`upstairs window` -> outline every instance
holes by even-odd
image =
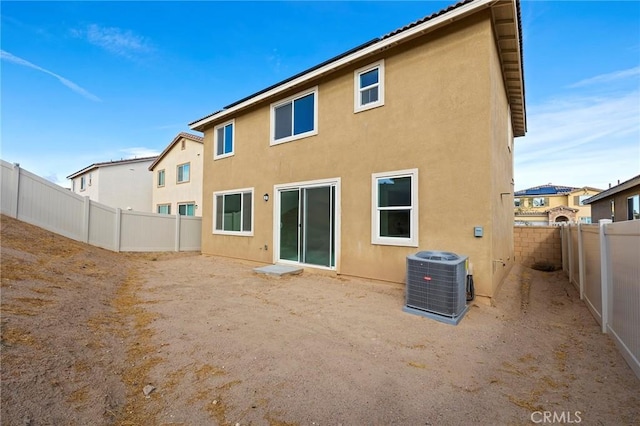
[[[81,176],[80,181],[80,191],[84,191],[86,188],[86,178],[85,176]]]
[[[214,159],[222,158],[230,156],[234,154],[234,121],[232,121],[227,123],[220,125],[215,128],[214,136],[215,142],[215,152]]]
[[[190,163],[186,163],[177,166],[177,182],[180,183],[188,182],[190,179]]]
[[[519,198],[514,198],[514,207],[521,207],[521,199]]]
[[[584,202],[593,195],[581,195],[579,196],[575,196],[574,199],[574,204],[581,206],[587,205]]]
[[[309,91],[296,95],[281,102],[272,104],[271,111],[271,144],[273,145],[317,134],[317,87]]]
[[[157,176],[157,186],[160,187],[164,187],[165,185],[165,170],[163,169],[164,170],[159,170]]]
[[[384,60],[378,62],[356,70],[354,74],[355,96],[355,103],[354,112],[357,112],[377,107],[384,105]]]
[[[535,207],[543,207],[547,205],[547,200],[543,197],[536,197],[532,199],[532,206]]]

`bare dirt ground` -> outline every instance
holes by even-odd
[[[491,306],[475,302],[457,327],[403,312],[404,285],[310,273],[281,279],[254,275],[251,263],[196,254],[117,254],[72,241],[3,216],[1,224],[1,424],[6,425],[250,425],[384,425],[543,424],[543,411],[555,413],[557,421],[590,425],[632,425],[640,419],[640,383],[608,337],[604,335],[562,272],[541,272],[516,266]]]

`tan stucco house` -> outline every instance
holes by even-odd
[[[177,214],[191,216],[202,216],[203,152],[203,137],[185,132],[181,132],[170,142],[164,150],[149,167],[154,176],[151,208],[155,213],[170,214]]]
[[[152,175],[148,168],[157,157],[143,157],[130,159],[94,163],[68,176],[71,181],[71,188],[72,192],[88,197],[92,200],[112,207],[143,212],[150,212],[152,193],[151,189]]]
[[[600,189],[585,186],[580,188],[555,185],[550,183],[514,192],[514,223],[518,226],[547,226],[565,223],[592,223],[591,214],[591,206],[585,201],[594,195],[600,193]]]
[[[526,123],[519,1],[463,1],[367,43],[191,123],[190,128],[204,133],[202,252],[260,262],[294,265],[335,273],[398,282],[405,280],[406,256],[421,250],[442,250],[470,256],[478,296],[493,296],[514,261],[513,230],[513,137],[525,135]]]

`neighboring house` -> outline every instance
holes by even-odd
[[[150,166],[149,170],[154,174],[154,180],[152,194],[152,212],[168,214],[178,214],[192,216],[202,216],[202,177],[203,155],[203,137],[184,132],[178,134]]]
[[[202,252],[260,262],[305,266],[348,275],[398,282],[405,281],[406,256],[422,250],[442,250],[470,256],[478,295],[493,296],[514,261],[513,230],[513,137],[525,135],[526,125],[519,2],[478,0],[459,3],[367,43],[247,97],[190,124],[191,128],[204,133],[204,163]]]
[[[586,187],[578,188],[548,184],[514,192],[514,211],[515,225],[522,226],[546,226],[563,223],[591,223],[591,208],[585,201],[602,190],[596,188]]]
[[[591,206],[592,219],[595,224],[601,219],[610,219],[615,222],[640,219],[640,174],[626,181],[608,189],[586,200],[586,203]]]
[[[152,190],[151,192],[152,174],[147,168],[157,157],[144,157],[124,160],[95,163],[83,169],[68,176],[71,181],[71,190],[80,195],[87,196],[92,200],[116,208],[146,212],[150,212]]]

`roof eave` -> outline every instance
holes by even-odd
[[[181,132],[166,146],[162,153],[158,155],[154,161],[148,168],[148,170],[153,171],[155,167],[166,155],[180,139],[184,138],[193,141],[197,143],[203,143],[203,138],[197,135],[190,134],[185,132]]]
[[[640,184],[640,175],[631,178],[625,181],[620,184],[603,191],[595,195],[584,201],[586,204],[590,204],[594,202],[611,196]]]
[[[149,156],[151,157],[131,158],[133,159],[119,160],[106,162],[94,163],[89,166],[84,168],[79,171],[67,176],[67,179],[72,179],[83,174],[85,174],[90,171],[102,167],[131,163],[149,161],[155,160],[158,156]]]

